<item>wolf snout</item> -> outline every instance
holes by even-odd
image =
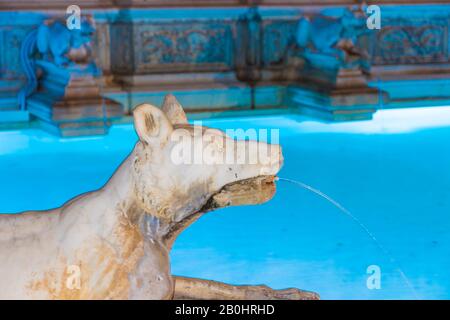
[[[265,162],[261,169],[261,175],[276,175],[282,167],[284,160],[282,153],[282,149],[280,145],[268,145],[270,151],[269,154],[269,158]]]
[[[282,149],[280,145],[275,145],[272,152],[273,152],[272,157],[272,162],[271,164],[275,172],[274,174],[278,173],[278,172],[281,168],[284,162],[284,159],[282,153]]]

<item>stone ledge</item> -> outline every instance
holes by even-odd
[[[170,8],[177,7],[213,7],[236,6],[250,6],[254,5],[265,6],[295,6],[308,7],[331,6],[350,6],[356,4],[354,0],[316,0],[313,4],[311,0],[213,0],[215,1],[207,0],[77,0],[76,4],[82,8],[90,9],[121,8],[145,8],[166,7]],[[34,0],[0,0],[0,10],[64,10],[69,6],[75,3],[71,0],[53,0],[47,3],[41,2]],[[376,0],[372,1],[368,0],[368,4],[386,5],[395,4],[429,4],[429,0]],[[448,3],[448,0],[432,0],[433,4]]]

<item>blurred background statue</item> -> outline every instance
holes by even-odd
[[[370,119],[372,115],[388,98],[387,93],[368,84],[368,79],[370,78],[371,66],[369,34],[370,30],[366,26],[366,15],[360,6],[356,8],[337,8],[325,9],[319,12],[302,17],[298,22],[293,42],[287,51],[286,59],[288,74],[287,78],[294,83],[291,88],[291,101],[305,113],[311,115],[337,121]]]
[[[299,65],[303,65],[305,77],[313,76],[314,80],[334,86],[338,82],[340,77],[344,77],[350,75],[359,77],[370,72],[370,63],[366,39],[365,36],[368,30],[366,27],[366,17],[363,11],[359,9],[353,10],[347,8],[341,9],[326,9],[317,14],[310,16],[303,17],[298,21],[294,47],[291,55],[293,60],[300,59],[300,62],[293,62]]]
[[[22,109],[27,109],[38,118],[52,125],[58,134],[64,135],[105,133],[110,124],[111,118],[122,116],[122,107],[112,100],[102,97],[101,82],[101,71],[96,65],[92,47],[93,39],[95,35],[95,25],[93,19],[89,16],[82,16],[79,28],[69,29],[63,19],[52,18],[45,21],[28,35],[23,43],[21,51],[21,63],[27,77],[27,83],[18,94],[19,104]],[[70,118],[74,119],[71,124]]]

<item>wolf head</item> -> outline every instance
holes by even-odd
[[[261,203],[271,198],[275,190],[274,177],[281,168],[283,159],[280,146],[256,141],[238,141],[219,130],[195,125],[189,125],[184,111],[173,95],[167,95],[161,109],[148,104],[142,104],[134,109],[134,121],[139,140],[134,151],[133,168],[133,177],[137,199],[147,212],[163,221],[178,222],[198,211],[231,205]]]

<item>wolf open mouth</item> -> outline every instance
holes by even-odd
[[[233,206],[243,205],[260,204],[269,201],[274,195],[276,190],[275,181],[277,176],[271,175],[265,175],[237,181],[226,185],[219,191],[210,197],[201,209],[184,218],[184,219],[173,225],[164,237],[167,241],[169,248],[173,245],[173,242],[178,234],[204,214],[215,209]]]
[[[272,175],[268,176],[259,176],[234,182],[226,185],[217,193],[210,198],[200,211],[204,212],[220,208],[231,206],[259,204],[269,201],[273,197],[276,190],[275,182],[276,177]]]

